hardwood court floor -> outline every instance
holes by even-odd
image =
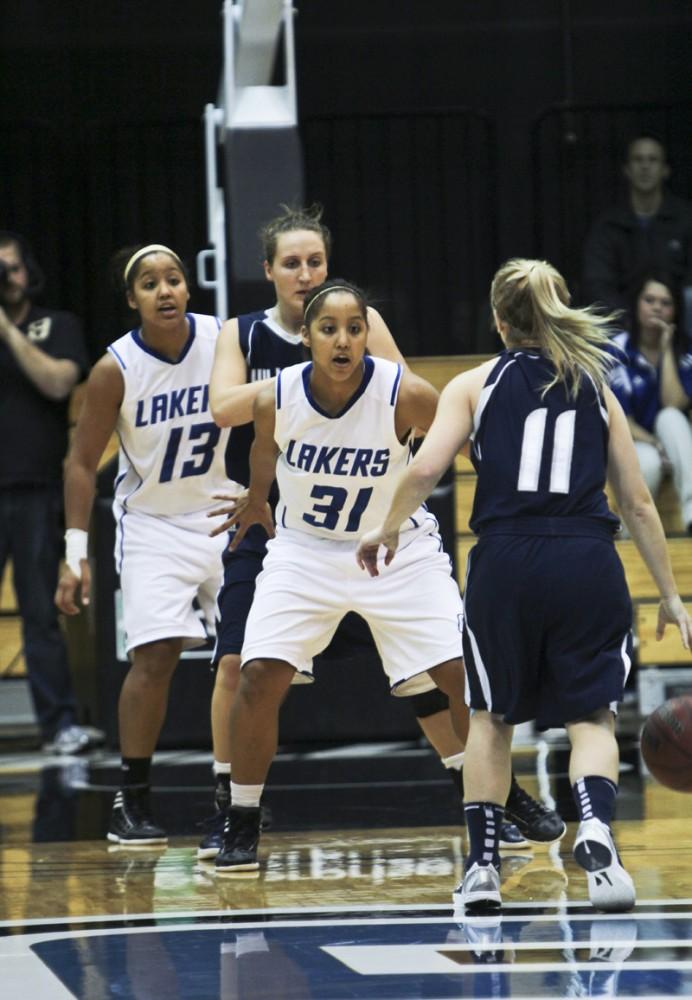
[[[348,780],[325,781],[304,787],[306,760],[293,759],[290,784],[279,761],[279,781],[269,789],[276,826],[262,836],[260,874],[219,879],[212,865],[195,860],[194,820],[204,813],[208,796],[204,784],[208,755],[178,754],[161,755],[159,801],[173,835],[167,850],[122,849],[103,840],[112,794],[115,759],[103,754],[44,767],[36,754],[0,756],[0,996],[5,1000],[84,998],[269,1000],[353,998],[631,996],[692,996],[692,798],[665,791],[639,772],[636,744],[623,745],[622,793],[615,830],[623,862],[634,877],[639,900],[631,915],[595,914],[588,902],[585,877],[570,856],[576,824],[568,803],[564,746],[540,742],[517,749],[514,763],[527,790],[555,799],[568,820],[568,832],[559,845],[503,853],[503,919],[467,921],[453,910],[451,893],[462,873],[466,834],[456,823],[451,787],[425,749],[403,746],[361,748],[360,756],[346,756]],[[332,752],[333,768],[342,767],[344,761]]]

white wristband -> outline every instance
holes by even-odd
[[[70,570],[80,579],[82,575],[81,566],[81,560],[87,558],[88,537],[88,533],[81,529],[67,529],[65,533],[65,544],[66,548],[65,561]]]

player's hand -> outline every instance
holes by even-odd
[[[77,590],[80,590],[81,606],[88,606],[90,598],[91,584],[91,573],[88,560],[82,558],[80,562],[81,570],[81,580],[68,566],[64,567],[59,580],[55,596],[55,602],[60,611],[68,615],[73,616],[79,613],[80,609],[76,599]]]
[[[273,538],[275,534],[273,516],[271,507],[268,502],[256,503],[249,501],[234,517],[229,519],[229,523],[236,527],[229,544],[229,550],[234,551],[238,546],[251,526],[257,524],[264,528],[269,538]]]
[[[681,599],[677,594],[669,598],[662,599],[659,605],[658,619],[656,631],[656,640],[661,641],[667,624],[675,625],[679,628],[682,641],[685,648],[689,651],[692,647],[692,620]]]
[[[366,570],[372,578],[380,574],[377,565],[379,546],[383,545],[386,549],[384,563],[386,567],[392,562],[399,544],[399,531],[385,532],[381,526],[363,535],[359,543],[356,553],[356,560],[360,568]]]
[[[270,505],[265,501],[258,502],[251,497],[247,489],[235,497],[217,493],[213,498],[228,501],[224,506],[210,512],[207,517],[224,516],[226,520],[210,532],[210,536],[214,537],[224,532],[233,531],[233,536],[229,545],[230,550],[235,550],[252,524],[258,523],[264,528],[270,539],[275,536],[273,517]]]
[[[213,494],[212,499],[225,501],[224,505],[208,512],[207,517],[211,518],[226,517],[225,521],[210,531],[210,537],[214,537],[227,531],[234,527],[239,516],[247,506],[248,502],[248,491],[247,489],[236,495],[220,494]]]

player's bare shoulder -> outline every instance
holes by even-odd
[[[437,390],[426,380],[408,370],[403,370],[397,405],[397,424],[416,427],[422,430],[427,430],[431,425],[435,415],[439,397]]]
[[[110,352],[106,352],[96,363],[91,370],[87,383],[87,395],[95,399],[99,398],[104,402],[115,402],[120,406],[124,392],[124,379],[121,365]]]
[[[447,399],[451,397],[465,397],[474,409],[481,392],[490,374],[497,363],[497,358],[495,357],[473,368],[459,373],[451,379],[442,391],[442,398]]]

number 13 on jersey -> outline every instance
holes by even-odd
[[[188,430],[188,436],[186,444],[192,441],[196,442],[188,451],[190,457],[183,460],[178,478],[183,478],[205,474],[211,467],[214,457],[214,450],[219,441],[221,430],[214,422],[204,422],[191,425]],[[177,460],[185,428],[181,427],[176,427],[171,430],[162,462],[159,479],[161,483],[169,482],[173,479]]]

